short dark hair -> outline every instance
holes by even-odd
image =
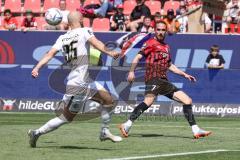
[[[210,50],[211,52],[215,51],[219,52],[219,46],[214,44],[214,45],[211,46]]]
[[[4,11],[4,15],[7,13],[11,14],[11,10],[9,9],[5,9]]]
[[[154,15],[154,17],[161,17],[162,16],[160,12],[156,12]]]
[[[144,20],[148,18],[149,19],[151,19],[151,16],[146,16],[145,15]]]

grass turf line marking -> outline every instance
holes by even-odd
[[[195,152],[189,152],[177,153],[165,154],[153,155],[141,156],[133,157],[117,158],[101,159],[97,159],[100,160],[130,160],[145,159],[153,158],[166,157],[180,156],[189,155],[203,154],[210,153],[225,152],[240,152],[240,150],[228,150],[220,149],[218,150],[210,150]]]

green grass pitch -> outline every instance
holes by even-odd
[[[196,140],[192,138],[191,130],[184,119],[181,117],[170,118],[166,117],[152,117],[146,116],[137,121],[133,127],[129,138],[124,138],[122,142],[118,143],[113,143],[109,141],[101,142],[98,140],[100,124],[98,119],[87,121],[76,121],[68,125],[63,126],[54,132],[41,136],[37,144],[37,148],[29,148],[27,133],[28,129],[33,129],[37,128],[55,115],[51,114],[21,113],[0,113],[0,160],[84,160],[111,159],[126,158],[126,160],[136,157],[143,160],[146,155],[146,159],[161,160],[190,160],[194,159],[199,160],[240,160],[240,118],[215,118],[197,117],[198,124],[205,129],[213,131],[212,135],[208,137]],[[114,116],[111,127],[111,131],[115,134],[120,134],[117,128],[117,124],[125,120],[127,116]],[[210,149],[213,153],[204,153]],[[222,152],[214,152],[217,150],[227,150]],[[184,155],[189,152],[195,153],[194,154]],[[203,153],[196,153],[201,151],[205,152]],[[148,157],[150,156],[157,156],[155,157]]]

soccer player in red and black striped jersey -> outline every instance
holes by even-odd
[[[193,135],[194,133],[194,138],[198,138],[208,136],[211,132],[200,129],[196,123],[192,110],[192,100],[187,94],[180,90],[178,88],[168,81],[167,76],[167,70],[169,70],[176,74],[180,75],[191,81],[195,82],[196,78],[188,74],[177,68],[171,61],[170,50],[168,45],[164,42],[165,36],[167,32],[167,25],[164,21],[160,21],[156,24],[155,33],[155,37],[151,38],[145,42],[140,52],[137,54],[132,63],[128,77],[128,82],[133,82],[135,78],[134,72],[136,67],[141,58],[145,57],[145,65],[146,69],[145,76],[145,80],[146,88],[144,101],[137,106],[131,114],[128,120],[124,123],[119,125],[120,130],[124,137],[128,137],[128,134],[133,123],[140,115],[152,105],[157,95],[163,95],[169,98],[177,101],[183,103],[183,109],[184,115],[192,129]]]

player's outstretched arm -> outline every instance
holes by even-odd
[[[196,78],[193,76],[186,73],[181,70],[176,66],[173,64],[171,64],[169,68],[170,72],[171,70],[172,72],[182,76],[191,81],[196,82]]]
[[[105,53],[110,56],[114,58],[115,59],[117,59],[118,58],[120,54],[118,52],[107,49],[107,47],[99,40],[94,36],[90,38],[89,37],[88,42],[92,45],[97,49],[102,52]]]
[[[32,71],[32,76],[35,78],[37,78],[39,74],[39,69],[41,68],[46,64],[56,55],[57,51],[55,48],[52,48],[48,53],[44,55],[44,56],[38,63],[34,68]]]
[[[135,76],[134,72],[136,68],[138,63],[143,56],[141,55],[143,54],[137,54],[133,60],[132,62],[128,76],[128,80],[130,83],[134,81],[135,80]]]

